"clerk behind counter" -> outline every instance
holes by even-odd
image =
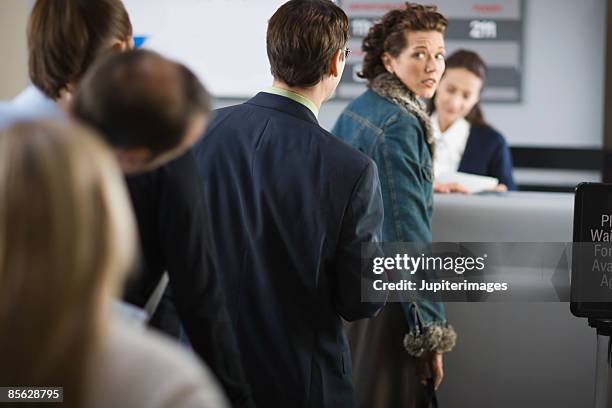
[[[486,80],[487,67],[481,57],[473,51],[459,50],[446,59],[446,69],[436,94],[432,99],[429,106],[436,145],[436,156],[434,160],[434,169],[436,178],[445,173],[461,172],[498,178],[499,184],[495,191],[517,190],[512,173],[512,160],[509,148],[504,137],[485,121],[480,105],[480,96]],[[457,192],[467,192],[466,188],[460,184],[435,182],[434,191],[442,193]]]

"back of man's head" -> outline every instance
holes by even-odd
[[[344,11],[329,0],[291,0],[280,7],[274,14],[269,21],[267,32],[267,52],[273,77],[292,87],[308,88],[316,85],[330,72],[333,56],[337,51],[346,47],[349,33],[348,26],[348,19]]]
[[[72,111],[76,118],[97,129],[113,147],[121,149],[145,148],[150,151],[152,157],[164,154],[185,144],[185,139],[194,122],[204,119],[210,113],[210,98],[206,90],[193,73],[183,65],[173,62],[153,52],[144,50],[137,50],[112,55],[95,65],[82,81],[72,103]]]

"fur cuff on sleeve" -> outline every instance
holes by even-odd
[[[434,351],[440,353],[448,352],[452,350],[456,343],[457,335],[453,327],[449,325],[432,325],[426,327],[421,333],[411,332],[405,335],[403,342],[404,346],[410,355],[418,358],[428,351]]]

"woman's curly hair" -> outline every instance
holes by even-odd
[[[405,31],[437,31],[441,33],[445,33],[448,23],[447,18],[438,12],[436,6],[425,6],[414,3],[406,2],[404,8],[393,10],[385,14],[379,22],[372,26],[363,41],[362,48],[365,53],[362,71],[358,75],[362,78],[371,80],[382,73],[386,72],[382,59],[384,52],[388,52],[392,57],[397,57],[406,46]]]

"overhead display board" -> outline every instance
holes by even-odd
[[[164,0],[123,0],[133,22],[135,34],[144,46],[187,64],[207,86],[213,95],[219,98],[247,98],[271,84],[272,79],[266,52],[266,31],[268,19],[285,0],[179,0],[171,2]],[[524,0],[475,1],[471,0],[431,0],[423,3],[438,5],[440,11],[451,20],[445,37],[449,53],[461,47],[478,51],[489,66],[489,80],[483,96],[484,101],[517,102],[521,101],[521,82]],[[403,7],[404,0],[337,0],[349,17],[351,36],[349,47],[354,51],[350,56],[336,98],[350,99],[362,93],[366,85],[357,77],[362,61],[361,43],[371,25],[387,12],[395,8]]]
[[[459,49],[468,49],[479,53],[489,67],[487,85],[481,98],[486,102],[520,102],[522,97],[523,37],[525,0],[500,0],[492,1],[480,0],[435,0],[422,2],[426,4],[434,4],[438,6],[439,11],[450,20],[445,37],[447,56]],[[339,98],[352,99],[363,92],[365,84],[357,75],[361,68],[364,54],[361,49],[361,44],[370,27],[389,11],[404,6],[405,1],[397,0],[340,0],[339,4],[349,16],[350,26],[350,35],[349,48],[354,51],[349,57],[342,80],[337,92]]]

